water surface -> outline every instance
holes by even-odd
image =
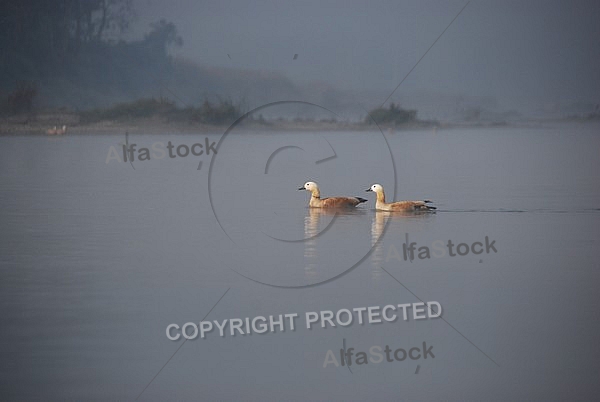
[[[599,126],[595,124],[549,124],[532,126],[424,131],[374,132],[233,132],[220,143],[218,154],[136,161],[132,164],[107,159],[111,145],[120,152],[124,134],[60,137],[0,137],[0,213],[2,217],[0,265],[1,354],[0,379],[4,400],[47,399],[134,399],[145,389],[139,400],[244,399],[344,400],[589,399],[598,393],[598,279],[600,250]],[[299,318],[295,331],[219,337],[215,330],[206,339],[169,341],[165,333],[166,325],[211,320],[262,316],[419,302],[437,301],[443,306],[443,318],[306,329]],[[344,345],[365,352],[373,345],[410,348],[428,342],[436,358],[346,367],[323,366],[328,349],[337,354]],[[390,199],[432,199],[439,210],[434,214],[407,216],[374,212],[374,195],[363,191],[375,182],[383,184]],[[320,183],[322,195],[352,195],[370,199],[355,211],[335,214],[307,209],[309,195],[296,189],[309,179]],[[486,241],[495,241],[496,252],[404,260],[403,244],[432,247],[435,241],[471,244]],[[161,135],[130,135],[127,142],[150,148],[156,142],[191,145],[204,142],[207,135],[165,133]],[[221,132],[208,134],[209,141],[219,141]]]

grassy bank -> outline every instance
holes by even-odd
[[[69,129],[68,134],[102,132],[113,132],[117,130],[135,132],[196,131],[211,131],[224,129],[245,113],[242,107],[229,100],[220,100],[213,102],[205,101],[199,106],[180,107],[174,102],[165,98],[142,98],[134,101],[116,104],[106,108],[98,108],[78,112],[65,109],[42,111],[32,111],[4,116],[0,125],[0,134],[45,134],[50,127],[66,125]],[[438,122],[417,120],[415,111],[406,111],[392,104],[389,109],[373,109],[363,122],[346,122],[332,119],[291,118],[264,119],[262,115],[255,116],[250,115],[240,123],[244,128],[265,130],[302,131],[331,130],[371,130],[379,128],[387,130],[391,128],[404,129],[425,128],[439,126]]]

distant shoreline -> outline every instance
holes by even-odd
[[[64,112],[42,112],[35,114],[26,114],[0,119],[0,135],[46,135],[47,130],[57,126],[67,125],[67,135],[80,134],[97,134],[108,133],[112,134],[117,131],[136,133],[158,134],[168,132],[224,132],[231,125],[214,125],[181,121],[169,121],[160,117],[137,118],[126,120],[106,120],[90,123],[81,123],[79,114]],[[306,119],[286,120],[281,119],[277,120],[250,120],[242,122],[238,127],[247,130],[280,131],[368,131],[378,130],[377,125],[372,124],[330,121],[322,121]],[[395,126],[380,126],[382,130],[431,129],[443,126],[438,123],[421,121],[417,121]]]
[[[90,135],[113,134],[117,132],[136,134],[155,134],[176,133],[180,134],[193,132],[210,133],[222,133],[231,125],[213,125],[198,123],[170,121],[158,117],[138,118],[127,120],[107,120],[91,123],[80,123],[80,116],[76,113],[56,111],[50,111],[0,118],[0,136],[48,136],[47,130],[57,126],[67,125],[67,135]],[[530,126],[534,124],[580,122],[598,122],[600,119],[578,118],[563,118],[561,119],[534,119],[515,122],[472,121],[456,122],[448,122],[416,121],[399,125],[369,124],[358,122],[344,122],[303,119],[287,120],[283,119],[262,121],[252,120],[241,123],[239,129],[251,131],[259,130],[267,132],[276,131],[292,132],[297,131],[380,131],[388,132],[414,130],[432,130],[508,127]]]

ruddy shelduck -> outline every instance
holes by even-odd
[[[63,125],[63,126],[59,128],[56,126],[55,126],[51,129],[49,129],[46,131],[47,135],[62,135],[66,134],[67,129],[66,125]]]
[[[320,191],[318,185],[314,182],[309,181],[297,190],[305,190],[311,192],[311,197],[309,203],[309,207],[316,208],[352,208],[368,200],[358,197],[331,197],[320,199]]]
[[[66,134],[67,128],[66,124],[65,126],[64,124],[62,127],[57,129],[56,132],[57,135],[62,135]]]
[[[434,210],[437,208],[426,204],[431,203],[431,200],[415,201],[401,201],[389,203],[385,203],[385,195],[384,190],[382,185],[378,184],[373,184],[370,188],[365,191],[370,192],[375,192],[377,197],[376,202],[376,209],[383,211],[402,211],[406,212],[411,211],[427,211]]]

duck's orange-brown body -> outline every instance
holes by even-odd
[[[377,197],[376,204],[376,209],[383,211],[403,211],[407,212],[412,211],[427,211],[434,210],[437,208],[426,204],[432,202],[428,200],[418,201],[401,201],[390,203],[385,203],[385,194],[383,188],[380,184],[373,184],[367,191],[371,191],[375,192]]]
[[[308,182],[303,186],[297,190],[306,190],[311,192],[311,197],[308,205],[313,208],[353,208],[362,203],[368,200],[358,197],[329,197],[321,199],[320,196],[320,191],[317,184],[313,182]]]

